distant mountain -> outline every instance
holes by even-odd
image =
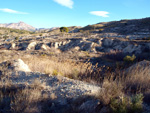
[[[12,23],[0,24],[0,27],[10,28],[17,29],[26,30],[31,31],[35,31],[37,29],[32,26],[25,23],[21,21],[17,23]]]

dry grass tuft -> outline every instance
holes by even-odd
[[[114,98],[120,97],[123,96],[123,88],[121,84],[117,83],[115,82],[117,81],[112,81],[107,79],[106,81],[105,79],[102,85],[102,88],[99,93],[98,97],[102,102],[105,106],[106,105],[110,104],[111,99]]]

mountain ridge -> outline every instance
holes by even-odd
[[[10,23],[0,24],[0,27],[10,28],[23,30],[34,31],[36,30],[36,28],[21,21],[17,23]]]
[[[83,27],[80,29],[78,30],[89,31],[97,31],[101,33],[117,33],[121,35],[127,35],[131,34],[129,35],[143,34],[150,35],[150,17],[146,17],[148,18],[134,19],[123,19],[119,21],[113,21],[105,22],[101,22]]]

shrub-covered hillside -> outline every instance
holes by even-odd
[[[4,35],[15,36],[19,36],[22,35],[20,36],[25,35],[33,34],[33,32],[29,31],[16,29],[8,28],[0,27],[0,36],[6,36]]]

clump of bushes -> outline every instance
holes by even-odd
[[[137,57],[133,54],[132,56],[127,55],[127,56],[123,58],[125,59],[122,59],[126,62],[133,62],[136,58]]]
[[[6,35],[2,37],[4,38],[5,41],[6,39],[10,37]]]
[[[56,69],[54,70],[53,71],[52,75],[56,75],[54,76],[58,75],[58,71]]]
[[[136,94],[136,95],[129,97],[123,97],[116,99],[112,99],[110,105],[111,108],[113,113],[141,113],[143,108],[142,104],[143,102],[143,95],[141,94]]]
[[[148,39],[146,40],[150,40],[150,36],[146,38]]]
[[[99,31],[101,34],[104,30],[105,29],[99,29]]]
[[[81,33],[85,32],[83,30],[79,30],[80,34]]]
[[[19,39],[19,37],[15,37],[15,40],[18,41]]]
[[[39,36],[42,36],[42,34],[39,34]]]
[[[60,30],[60,32],[64,32],[68,33],[69,31],[67,27],[61,27]]]

